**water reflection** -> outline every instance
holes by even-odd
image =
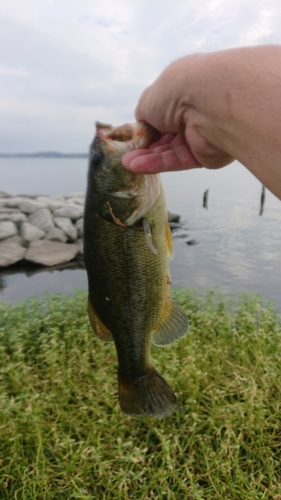
[[[2,272],[0,279],[0,301],[13,302],[17,302],[23,300],[28,297],[36,295],[41,298],[44,298],[45,293],[58,293],[71,294],[75,288],[87,289],[87,281],[86,272],[82,263],[73,262],[65,266],[57,266],[50,268],[31,266],[15,266]],[[1,290],[1,281],[4,287]]]
[[[3,289],[4,291],[5,285],[6,287],[6,282],[4,276],[0,276],[0,294]]]
[[[200,169],[186,172],[168,173],[162,175],[169,210],[181,215],[182,227],[174,230],[174,258],[171,264],[171,274],[174,287],[190,286],[197,289],[203,287],[212,289],[218,285],[223,292],[234,292],[246,291],[259,293],[269,300],[274,300],[281,310],[280,286],[281,282],[281,255],[280,234],[281,202],[269,192],[261,191],[261,184],[244,168],[235,161],[230,167],[215,171]],[[0,272],[0,301],[16,301],[32,295],[44,296],[44,291],[70,293],[75,288],[87,288],[86,274],[84,269],[69,268],[63,271],[56,269],[45,269],[29,277],[30,271],[19,274],[6,274]],[[37,173],[36,193],[44,192],[48,194],[66,193],[76,189],[85,190],[87,164],[78,159],[76,163],[67,164],[67,160],[62,160],[61,176],[59,162],[48,161],[48,175],[57,183],[47,182],[48,190],[43,184],[46,180],[46,171],[42,176],[42,184]],[[3,183],[2,189],[16,194],[21,191],[30,192],[26,184],[28,176],[18,177],[9,171],[9,178],[14,184],[12,189]],[[64,177],[68,165],[71,171],[71,184],[66,186]],[[193,240],[200,244],[188,245],[187,242]],[[17,175],[21,172],[17,165]],[[202,196],[205,203],[202,208]]]

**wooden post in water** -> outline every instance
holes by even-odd
[[[208,202],[209,192],[209,188],[204,192],[203,197],[203,207],[206,209],[208,209]]]
[[[263,215],[264,210],[265,198],[265,193],[266,193],[264,185],[263,184],[262,188],[260,204],[260,210],[259,214],[260,216]]]

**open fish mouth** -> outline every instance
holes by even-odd
[[[92,150],[103,150],[105,156],[120,160],[126,152],[137,149],[147,149],[151,143],[159,137],[159,132],[149,124],[144,122],[132,123],[134,124],[127,123],[120,126],[114,126],[97,121],[96,124],[96,135],[91,146]],[[159,174],[150,175],[137,174],[134,181],[130,180],[130,185],[123,189],[107,189],[99,187],[97,191],[102,192],[112,199],[128,200],[139,199],[139,203],[125,220],[123,220],[124,227],[130,227],[134,226],[136,222],[145,217],[154,204],[161,191],[161,182]],[[149,245],[154,253],[157,254],[155,246],[151,244],[151,238],[149,235],[149,227],[146,225],[144,229],[148,239]],[[120,168],[124,168],[121,162],[120,163]],[[141,176],[143,181],[139,182]],[[107,202],[110,202],[110,198]]]
[[[106,150],[105,154],[117,158],[121,158],[127,151],[131,151],[135,149],[147,149],[151,143],[159,137],[159,132],[149,124],[144,122],[132,123],[126,123],[117,127],[96,121],[96,136],[93,143],[94,148],[98,147]],[[128,227],[132,226],[138,221],[146,216],[153,206],[161,191],[161,182],[159,174],[149,175],[137,175],[135,182],[125,189],[121,190],[102,191],[112,198],[117,198],[127,200],[134,198],[139,198],[139,204],[132,212],[128,218],[124,221],[124,225]],[[148,237],[148,241],[153,253],[157,254],[155,247],[150,244],[151,240],[149,236],[149,226],[144,226],[145,233]],[[138,179],[143,176],[143,182],[139,184]]]
[[[104,142],[108,153],[112,155],[120,156],[131,150],[138,149],[145,149],[149,147],[149,145],[159,137],[158,131],[145,122],[140,122],[132,124],[127,123],[121,126],[114,127],[114,126],[97,121],[95,124],[97,129],[96,136],[97,139]]]

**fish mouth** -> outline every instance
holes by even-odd
[[[145,122],[140,122],[132,124],[127,123],[123,125],[115,127],[111,125],[102,123],[98,121],[95,123],[96,127],[96,138],[104,143],[108,153],[112,155],[121,156],[129,151],[137,149],[147,149],[151,143],[155,141],[160,136],[157,130]]]

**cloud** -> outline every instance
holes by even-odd
[[[101,3],[90,0],[42,0],[2,0],[0,7],[0,77],[0,99],[3,104],[0,133],[0,151],[60,149],[66,151],[85,150],[85,133],[95,120],[108,121],[116,124],[133,119],[134,107],[143,88],[153,81],[166,65],[174,59],[188,53],[218,50],[229,47],[262,43],[280,43],[281,5],[279,0],[249,0],[246,4],[240,0],[198,0],[194,2],[183,0],[135,0],[131,2],[124,0],[105,0]]]

